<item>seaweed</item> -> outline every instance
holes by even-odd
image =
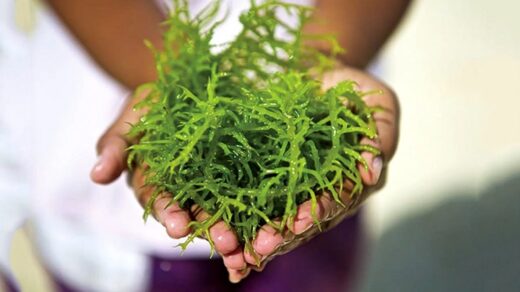
[[[312,8],[271,0],[260,3],[251,0],[251,8],[239,17],[243,28],[234,41],[226,44],[212,44],[212,36],[221,22],[216,16],[221,4],[217,0],[193,18],[189,13],[187,0],[176,0],[165,24],[164,49],[158,50],[149,45],[154,54],[158,76],[157,81],[141,86],[151,92],[136,108],[146,108],[147,112],[132,128],[128,135],[139,138],[139,142],[129,148],[129,165],[145,165],[146,184],[154,186],[155,192],[145,208],[145,218],[150,214],[154,201],[160,193],[169,192],[172,201],[187,209],[196,204],[211,216],[203,222],[192,221],[190,225],[192,232],[181,246],[184,250],[195,237],[209,237],[208,230],[217,220],[222,220],[235,230],[240,242],[248,248],[260,227],[267,223],[280,230],[296,215],[298,204],[311,199],[314,218],[318,194],[327,191],[341,205],[340,195],[345,178],[352,182],[351,196],[357,196],[364,190],[357,164],[367,164],[360,155],[361,151],[379,152],[375,148],[359,144],[362,136],[373,138],[377,135],[372,117],[374,109],[365,105],[362,98],[365,93],[358,91],[354,81],[344,81],[325,91],[318,80],[321,74],[333,66],[334,58],[305,45],[306,40],[318,37],[303,34],[302,26],[309,21]],[[298,18],[298,25],[292,26],[279,16],[281,10]],[[331,36],[317,36],[332,42],[336,52],[341,50]]]

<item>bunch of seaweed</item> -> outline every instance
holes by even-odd
[[[209,239],[209,228],[220,219],[226,222],[236,233],[240,240],[249,250],[258,230],[263,224],[270,224],[280,230],[295,217],[298,204],[311,199],[314,218],[318,195],[328,191],[338,203],[342,205],[339,195],[344,187],[343,182],[347,179],[352,183],[351,196],[356,196],[364,190],[357,164],[366,164],[360,153],[364,151],[377,152],[375,148],[359,144],[362,136],[373,138],[376,134],[372,113],[374,109],[365,105],[362,99],[364,93],[358,91],[354,81],[344,81],[325,91],[318,80],[321,73],[331,68],[335,58],[304,45],[306,40],[318,37],[304,34],[302,28],[309,20],[312,10],[307,7],[271,0],[258,4],[252,0],[250,9],[241,15],[240,20],[243,28],[235,40],[229,43],[216,45],[212,43],[213,34],[221,22],[215,19],[221,3],[216,2],[194,17],[190,16],[187,1],[177,0],[165,24],[164,50],[154,49],[158,78],[155,82],[143,85],[150,93],[137,107],[146,108],[147,114],[131,128],[130,136],[139,137],[139,143],[129,148],[129,165],[145,165],[146,183],[155,187],[155,192],[145,208],[145,218],[150,214],[154,201],[160,193],[169,192],[172,201],[187,209],[195,204],[211,215],[203,222],[192,221],[190,225],[192,232],[181,246],[185,248],[195,237],[202,236]],[[292,26],[280,17],[280,11],[296,16],[299,21],[297,26]],[[335,52],[341,51],[332,37],[317,36],[332,42]]]

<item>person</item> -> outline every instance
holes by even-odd
[[[108,192],[96,187],[89,196],[89,204],[80,204],[79,196],[67,202],[77,214],[66,214],[76,221],[64,223],[51,216],[52,220],[43,220],[37,224],[36,235],[41,242],[43,257],[60,290],[73,290],[73,286],[83,285],[88,290],[121,290],[136,291],[147,289],[155,291],[170,290],[180,291],[184,289],[192,291],[245,289],[245,291],[286,290],[291,288],[306,291],[321,289],[327,291],[342,291],[356,268],[356,257],[359,252],[360,229],[358,216],[343,220],[348,214],[339,214],[330,225],[340,224],[330,231],[316,237],[301,247],[296,247],[316,235],[312,222],[308,203],[300,204],[294,225],[287,227],[299,237],[290,240],[266,226],[261,229],[253,245],[265,264],[272,260],[261,273],[252,274],[239,285],[230,286],[218,260],[200,260],[207,257],[207,246],[200,248],[198,259],[167,257],[167,253],[127,246],[130,242],[122,239],[135,238],[136,232],[157,237],[157,225],[145,232],[141,229],[137,232],[127,230],[123,237],[112,229],[101,234],[98,229],[128,224],[132,230],[138,225],[133,221],[118,220],[105,215],[119,211],[118,203],[127,199],[129,192],[123,191],[120,181],[110,190],[118,195],[103,208],[94,207]],[[397,143],[399,110],[396,96],[387,86],[364,71],[395,29],[409,4],[407,0],[367,1],[317,0],[313,20],[305,29],[314,33],[334,33],[349,53],[339,56],[337,68],[325,75],[324,84],[329,86],[345,79],[356,80],[361,90],[381,89],[383,94],[366,97],[367,104],[382,106],[385,110],[375,114],[379,136],[376,141],[364,141],[382,149],[382,157],[376,157],[363,153],[370,166],[369,170],[362,172],[364,183],[376,189],[383,185],[386,165],[394,153]],[[159,48],[163,47],[160,24],[165,15],[154,1],[94,0],[90,1],[48,0],[48,5],[97,65],[114,80],[131,91],[141,84],[155,79],[156,74],[152,56],[142,42],[147,39]],[[130,145],[125,136],[129,124],[139,118],[140,113],[132,110],[134,100],[128,99],[120,114],[98,142],[99,159],[91,172],[92,181],[103,184],[111,183],[125,171],[125,149]],[[223,222],[218,222],[209,230],[216,249],[220,253],[232,283],[246,278],[255,263],[251,256],[243,251],[234,234]],[[171,238],[177,239],[188,234],[187,224],[195,214],[174,204],[165,209],[166,198],[157,200],[154,208],[156,217]],[[94,233],[97,237],[92,246],[82,246],[83,251],[88,250],[83,261],[91,264],[101,254],[111,254],[110,261],[99,260],[88,270],[75,271],[86,276],[80,279],[70,276],[70,264],[56,259],[59,254],[70,250],[51,248],[58,238],[69,247],[92,241]],[[58,161],[63,161],[79,148],[84,149],[85,145],[79,145],[71,138],[79,136],[73,127],[65,130],[58,128],[61,137],[51,146],[70,143],[65,157],[53,156]],[[103,278],[123,266],[132,271],[123,275],[151,272],[150,284],[122,276],[95,286],[96,277]],[[90,96],[90,102],[79,103],[90,109],[90,113],[100,111],[104,122],[115,105],[97,96]],[[140,203],[145,202],[153,190],[142,187],[143,175],[138,171],[132,175],[132,183]],[[318,214],[323,220],[338,207],[325,193],[320,199]],[[75,163],[63,164],[58,169],[45,164],[45,159],[39,159],[42,170],[57,171],[76,168]],[[79,239],[74,242],[52,230],[50,225],[59,226]],[[236,11],[241,11],[247,1],[229,1]],[[80,228],[76,225],[86,213],[93,219]],[[72,174],[53,180],[54,186],[59,186],[61,181],[72,178]],[[330,49],[323,43],[312,43],[325,53]],[[79,95],[76,90],[66,90],[68,96]],[[110,89],[102,95],[117,94],[118,90]],[[203,220],[205,213],[197,212],[196,220]],[[40,177],[38,187],[48,187]],[[62,192],[74,189],[69,187],[52,191]],[[89,112],[82,109],[72,113],[85,114]],[[135,257],[139,253],[147,253],[149,257]],[[99,122],[94,122],[93,128],[100,127]],[[204,6],[198,1],[193,1],[195,5]],[[91,138],[94,131],[89,131],[87,136]],[[293,249],[289,254],[276,256]],[[98,210],[93,217],[91,209]],[[84,190],[78,189],[76,193],[81,194]],[[30,165],[26,158],[23,164]],[[348,200],[346,192],[343,199]]]

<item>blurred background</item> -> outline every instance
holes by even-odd
[[[512,0],[492,1],[476,0],[438,1],[416,1],[398,32],[386,47],[380,58],[383,79],[394,88],[400,97],[402,112],[400,145],[398,151],[390,166],[387,186],[368,201],[364,211],[369,240],[365,268],[358,288],[362,291],[520,291],[520,279],[516,273],[520,270],[520,128],[520,101],[518,88],[520,84],[520,2]],[[49,282],[24,231],[18,231],[15,236],[11,257],[14,272],[25,291],[50,291]]]
[[[400,144],[396,155],[390,166],[387,186],[370,200],[367,206],[367,224],[373,242],[362,285],[363,291],[520,291],[520,280],[515,274],[520,268],[520,126],[520,102],[517,88],[520,81],[520,20],[516,15],[520,8],[519,1],[501,1],[497,2],[464,0],[458,1],[416,1],[407,19],[382,56],[384,79],[399,93],[402,111]]]

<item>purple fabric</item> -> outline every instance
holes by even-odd
[[[238,284],[231,284],[228,280],[227,273],[220,259],[210,260],[176,259],[164,259],[152,256],[152,273],[148,291],[158,292],[167,291],[181,292],[186,291],[194,292],[203,291],[245,291],[249,292],[264,291],[298,291],[341,292],[350,291],[353,287],[360,261],[362,232],[361,231],[359,214],[346,220],[333,229],[320,235],[304,245],[285,255],[279,256],[269,263],[263,272],[253,272],[245,280]],[[76,291],[61,281],[55,278],[56,290],[63,292]]]
[[[278,257],[268,264],[264,270],[259,273],[253,272],[239,287],[241,291],[253,292],[268,291],[293,291],[304,292],[308,291],[331,292],[340,292],[351,291],[355,284],[354,282],[360,261],[360,245],[362,239],[359,215],[346,220],[332,230],[322,234],[287,254]]]
[[[339,291],[343,292],[348,291],[352,288],[355,275],[359,262],[361,232],[359,216],[354,216],[328,232],[324,233],[302,246],[287,254],[276,258],[266,266],[265,270],[260,273],[254,272],[238,285],[231,284],[228,280],[226,271],[220,260],[165,260],[158,258],[153,258],[153,273],[150,285],[150,291],[245,291],[249,292],[262,291],[297,291],[301,292],[310,291],[330,292]]]

